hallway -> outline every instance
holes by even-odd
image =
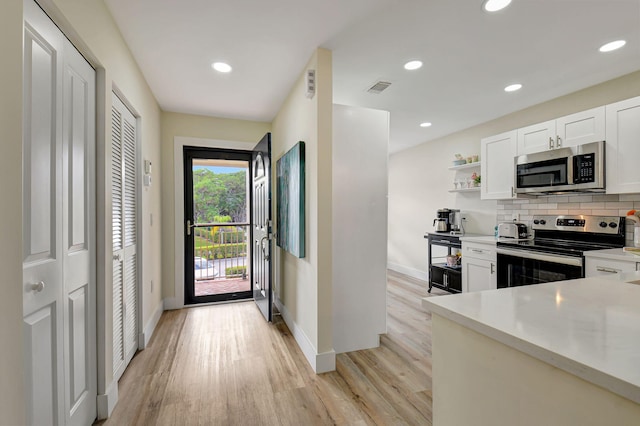
[[[431,361],[430,315],[420,306],[420,298],[427,296],[426,283],[389,271],[388,278],[388,334],[381,337],[380,348],[337,355],[337,371],[319,375],[314,374],[282,319],[277,316],[273,324],[266,323],[252,301],[201,307],[165,312],[147,349],[138,353],[120,381],[119,401],[110,419],[96,423],[102,425],[322,425],[327,424],[350,425],[431,425]]]

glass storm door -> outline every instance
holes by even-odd
[[[250,202],[251,152],[189,147],[184,147],[185,215],[186,224],[185,241],[185,304],[208,303],[253,298],[250,280],[250,225],[249,220]]]

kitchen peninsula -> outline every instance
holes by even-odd
[[[424,298],[421,304],[432,313],[433,395],[434,424],[451,425],[574,425],[601,425],[606,424],[637,425],[640,420],[640,285],[628,282],[640,278],[637,273],[623,282],[601,278],[590,278],[470,293]]]

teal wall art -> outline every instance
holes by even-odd
[[[277,184],[277,245],[300,259],[305,256],[305,143],[300,141],[280,158],[276,162]]]

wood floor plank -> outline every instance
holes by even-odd
[[[277,315],[272,324],[266,323],[253,302],[198,307],[164,312],[147,348],[136,355],[119,382],[119,401],[111,417],[97,425],[336,425],[358,426],[381,425],[430,425],[432,417],[431,366],[431,316],[421,306],[421,298],[429,296],[426,282],[388,271],[388,311],[387,334],[381,336],[379,348],[337,355],[337,371],[318,375],[313,372],[285,323]],[[434,289],[433,296],[446,293]]]

